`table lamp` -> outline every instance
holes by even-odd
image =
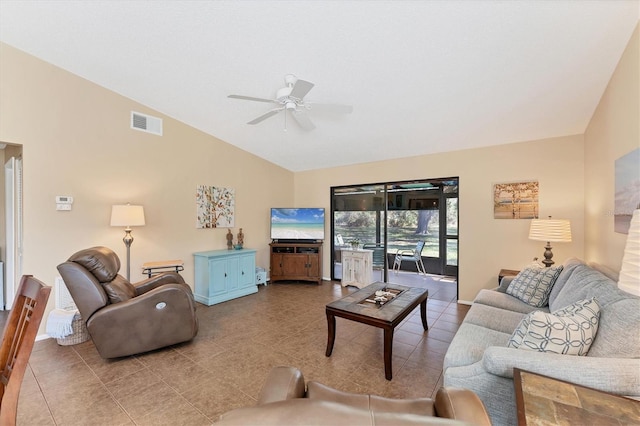
[[[640,209],[636,209],[633,213],[629,229],[618,282],[618,287],[622,290],[635,295],[640,295]]]
[[[130,247],[134,239],[131,234],[131,226],[144,226],[145,224],[144,211],[143,206],[126,204],[127,205],[113,205],[112,208],[110,226],[125,226],[125,234],[123,241],[126,247],[126,276],[127,280],[130,280]]]
[[[571,242],[572,240],[570,224],[570,220],[556,219],[552,219],[550,215],[548,219],[533,219],[531,222],[529,234],[529,240],[546,241],[543,264],[547,267],[549,267],[555,263],[552,259],[553,255],[551,248],[550,242]]]

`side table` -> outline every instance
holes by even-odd
[[[161,272],[172,271],[179,272],[184,270],[184,262],[181,260],[168,260],[164,261],[159,261],[147,262],[142,265],[142,269],[143,273],[147,274],[149,278],[155,273],[156,274]]]
[[[341,252],[343,268],[342,277],[342,286],[355,286],[359,288],[362,288],[374,282],[372,277],[373,273],[373,250],[359,249],[342,249]]]
[[[607,425],[640,424],[640,401],[616,395],[527,371],[514,368],[514,381],[518,421],[518,426],[531,425]]]

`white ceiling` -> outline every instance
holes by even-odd
[[[0,40],[292,171],[299,171],[558,136],[583,133],[640,17],[640,1],[564,1],[139,1],[0,1]],[[310,117],[318,128],[305,133],[289,118],[286,132],[282,113],[253,126],[245,123],[272,109],[272,104],[227,99],[229,93],[273,99],[288,72],[316,84],[307,100],[353,105],[351,115],[332,115],[311,110]]]

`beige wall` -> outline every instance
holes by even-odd
[[[540,213],[542,217],[549,215],[572,220],[573,242],[554,246],[554,260],[561,262],[569,256],[583,257],[583,139],[581,135],[572,136],[431,155],[298,173],[295,177],[295,199],[298,206],[324,206],[329,213],[329,194],[331,186],[402,180],[459,176],[460,180],[459,223],[459,298],[463,301],[471,301],[480,289],[496,287],[498,271],[502,268],[519,269],[536,257],[542,257],[544,243],[527,240],[530,220],[498,220],[493,218],[493,183],[538,179],[540,186]],[[330,276],[330,258],[325,256],[323,270],[325,276]],[[330,224],[327,220],[327,234]]]
[[[585,134],[579,135],[298,173],[292,173],[107,90],[0,43],[0,142],[23,145],[24,163],[24,273],[31,273],[51,284],[57,275],[56,265],[78,249],[99,244],[110,246],[124,259],[123,230],[108,226],[111,204],[128,202],[144,204],[148,225],[134,230],[135,241],[132,247],[132,279],[143,278],[139,268],[144,261],[174,258],[186,260],[185,279],[193,283],[193,251],[224,248],[226,229],[204,230],[195,229],[195,185],[202,184],[232,187],[236,192],[236,228],[243,227],[246,246],[258,248],[258,265],[268,267],[269,208],[273,206],[320,206],[329,209],[329,190],[331,186],[385,181],[460,176],[460,300],[470,301],[481,288],[494,287],[499,268],[520,268],[535,256],[541,256],[543,243],[527,240],[529,220],[493,220],[492,184],[502,182],[536,179],[540,182],[540,214],[572,220],[573,242],[554,246],[556,262],[573,255],[600,262],[618,269],[625,236],[613,233],[613,161],[638,146],[638,33],[637,29]],[[163,138],[128,129],[131,109],[164,118]],[[72,195],[75,200],[72,212],[55,211],[55,195]],[[324,257],[324,277],[330,276],[329,256]]]
[[[226,248],[225,229],[196,229],[195,188],[201,184],[227,187],[235,189],[236,212],[234,234],[242,227],[245,235],[245,246],[259,249],[257,264],[268,267],[269,206],[293,205],[293,173],[221,141],[6,45],[0,45],[0,142],[22,144],[24,163],[24,254],[23,273],[32,274],[52,285],[57,274],[56,266],[77,250],[96,245],[112,247],[125,263],[124,229],[109,226],[111,205],[129,202],[144,205],[147,225],[133,230],[134,242],[131,249],[131,280],[142,279],[141,264],[146,261],[181,258],[185,261],[184,279],[193,284],[193,252]],[[130,129],[131,110],[163,117],[165,135],[161,137]],[[74,196],[73,211],[65,212],[55,211],[55,195]],[[53,307],[53,293],[48,308]]]
[[[585,168],[587,172],[585,176],[585,221],[586,225],[585,246],[586,258],[604,264],[616,270],[620,269],[624,247],[626,240],[626,234],[614,233],[614,222],[615,160],[640,147],[640,34],[637,26],[605,91],[585,133]],[[640,180],[640,163],[637,174]]]

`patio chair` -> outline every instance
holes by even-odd
[[[374,269],[383,269],[385,265],[385,260],[386,256],[385,253],[385,249],[383,245],[374,243],[365,243],[362,248],[366,250],[373,250],[372,259],[372,265]]]
[[[341,255],[341,250],[344,249],[350,249],[352,248],[351,244],[347,243],[344,241],[344,237],[340,234],[336,234],[334,237],[334,258],[335,262],[340,263],[342,262]]]
[[[415,262],[418,274],[422,273],[426,275],[426,270],[423,263],[421,253],[425,245],[425,241],[418,241],[414,250],[399,250],[396,254],[394,261],[393,268],[396,275],[401,268],[402,261],[410,261]]]

